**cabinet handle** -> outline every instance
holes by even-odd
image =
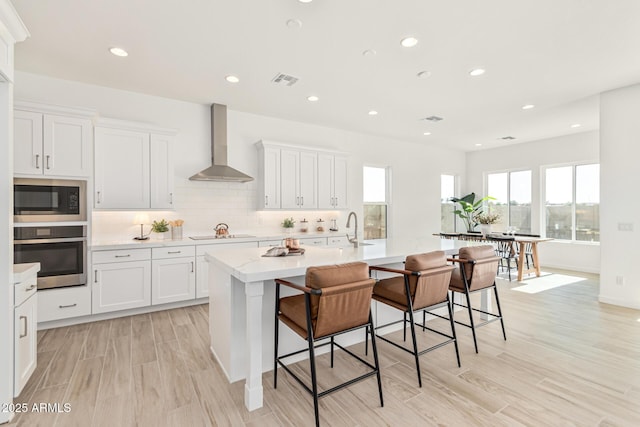
[[[169,193],[170,200],[169,203],[172,204],[173,204],[173,193]]]
[[[115,258],[124,258],[129,257],[132,255],[128,254],[126,255],[115,255]]]
[[[77,303],[73,303],[75,304],[65,305],[59,305],[60,310],[61,309],[66,308],[71,308],[77,306]]]
[[[28,292],[34,289],[35,287],[36,289],[36,285],[34,285],[36,284],[32,285],[25,289],[25,292]]]
[[[50,155],[46,155],[46,169],[50,169]]]
[[[99,191],[97,191],[97,204],[100,204],[101,202],[101,192]]]
[[[98,277],[97,279],[98,271],[96,270],[94,270],[94,283],[98,283]]]
[[[334,199],[334,206],[337,206],[338,204],[338,199],[336,196]]]
[[[195,262],[191,261],[191,271],[193,274],[194,270],[194,263]]]
[[[36,169],[39,169],[40,168],[39,161],[40,156],[41,155],[37,154],[35,156],[35,165]]]
[[[296,201],[295,204],[298,205],[299,205],[299,197],[296,197]]]
[[[268,195],[266,195],[265,198],[265,206],[268,206],[269,204],[268,199]]]
[[[22,333],[20,333],[19,338],[23,338],[27,336],[28,332],[28,320],[26,316],[20,316],[20,321],[23,321],[24,319],[24,334]]]
[[[302,195],[301,200],[301,201],[300,205],[303,206],[304,206],[304,199]]]
[[[171,254],[178,254],[182,252],[180,251],[169,251],[166,253]]]

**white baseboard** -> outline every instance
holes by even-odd
[[[629,302],[628,300],[624,299],[612,298],[601,295],[599,295],[598,300],[602,303],[620,306],[628,308],[636,309],[640,310],[640,303]]]

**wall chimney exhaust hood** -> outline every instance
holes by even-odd
[[[212,104],[211,109],[211,144],[212,166],[190,177],[189,180],[200,181],[248,182],[253,180],[253,178],[227,165],[227,106],[219,104]]]

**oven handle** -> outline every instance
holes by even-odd
[[[42,239],[20,240],[14,240],[14,244],[30,244],[53,243],[76,242],[82,242],[87,240],[86,237],[79,237],[77,238],[66,238],[46,239]]]

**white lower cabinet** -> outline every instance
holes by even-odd
[[[131,261],[124,262],[101,264],[94,264],[93,271],[93,283],[92,304],[93,314],[115,311],[147,306],[151,304],[151,261]]]
[[[14,397],[18,396],[35,370],[37,363],[37,295],[34,288],[31,296],[15,308],[14,315],[14,353],[15,357],[14,364]]]
[[[151,304],[155,305],[186,300],[195,298],[196,294],[195,287],[196,278],[195,269],[195,257],[189,257],[160,259],[152,261],[152,293]]]
[[[92,311],[91,288],[85,285],[62,288],[45,289],[38,291],[38,322],[46,322],[75,317],[90,315]]]
[[[234,242],[230,243],[224,243],[208,245],[200,245],[196,247],[197,280],[196,291],[196,298],[209,297],[209,290],[208,275],[209,265],[205,259],[205,254],[223,250],[238,248],[255,248],[264,242],[258,242],[258,245],[254,242]]]
[[[328,246],[339,247],[347,246],[351,244],[348,240],[346,236],[339,236],[337,237],[328,237],[327,242]]]
[[[300,238],[299,241],[301,246],[326,246],[327,244],[327,238],[325,237],[316,237],[312,238]]]

